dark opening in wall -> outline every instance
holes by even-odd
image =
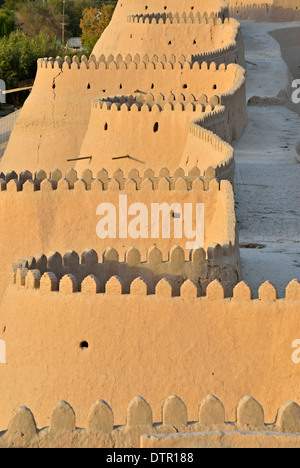
[[[87,89],[91,89],[90,83],[89,84],[88,82]]]
[[[157,121],[154,125],[153,130],[154,134],[155,133],[158,131],[159,127],[159,125]]]
[[[214,91],[215,90],[217,89],[217,85],[215,83],[213,86]]]
[[[151,87],[151,89],[154,89],[154,84],[152,82]]]
[[[90,346],[89,345],[87,341],[82,341],[79,346],[81,350],[82,349],[86,349]]]
[[[108,125],[106,122],[104,126],[104,131],[107,131],[108,129]]]

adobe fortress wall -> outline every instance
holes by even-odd
[[[298,316],[300,299],[298,282],[294,281],[287,287],[285,299],[277,299],[276,289],[268,282],[261,286],[258,299],[251,299],[251,290],[243,283],[237,285],[231,298],[224,299],[224,290],[217,280],[208,286],[205,297],[199,297],[196,285],[188,280],[180,287],[180,296],[172,297],[172,285],[164,278],[156,285],[155,294],[148,294],[146,281],[138,278],[131,283],[129,295],[122,292],[122,281],[115,277],[106,282],[105,293],[97,293],[95,278],[90,278],[81,284],[81,291],[77,293],[73,276],[69,274],[63,277],[58,285],[48,272],[41,277],[39,270],[30,270],[24,277],[17,272],[16,283],[7,287],[0,313],[0,337],[6,344],[6,364],[0,364],[0,378],[1,399],[0,414],[3,427],[7,427],[12,411],[21,404],[31,408],[40,427],[49,425],[49,417],[54,404],[63,399],[71,403],[76,413],[78,427],[86,427],[88,412],[93,402],[102,397],[114,410],[115,424],[125,424],[124,409],[134,394],[143,395],[152,407],[154,420],[160,421],[160,413],[165,397],[174,394],[180,396],[189,409],[190,421],[198,421],[197,404],[209,393],[217,395],[225,406],[227,420],[234,421],[237,402],[245,395],[250,394],[266,408],[265,423],[273,423],[277,408],[289,400],[299,401],[299,390],[297,365],[292,359],[300,333]]]
[[[95,123],[91,122],[92,134],[89,132],[90,144],[99,144],[99,130],[103,136],[103,142],[110,154],[110,163],[99,163],[97,150],[87,147],[80,151],[86,133],[89,128],[89,123],[92,99],[99,96],[136,95],[136,92],[162,94],[167,96],[171,93],[178,96],[183,92],[195,95],[195,99],[205,93],[208,102],[214,95],[218,95],[221,104],[225,105],[228,116],[229,132],[228,142],[233,137],[238,137],[244,127],[246,120],[245,82],[244,69],[238,65],[218,66],[212,63],[208,67],[205,62],[199,67],[198,63],[182,62],[136,62],[128,55],[125,61],[117,61],[97,62],[83,58],[80,64],[75,58],[73,62],[54,60],[40,60],[35,85],[31,95],[27,100],[17,121],[6,151],[1,161],[0,167],[3,172],[15,171],[20,172],[26,169],[36,171],[41,167],[48,172],[56,167],[65,170],[75,166],[76,158],[92,156],[95,160],[94,168],[98,163],[97,169],[104,166],[110,171],[111,157],[124,155],[113,153],[116,138],[124,138],[123,129],[114,124],[117,134],[110,141],[111,132],[104,134],[101,128],[95,128]],[[159,166],[171,166],[172,162],[166,153]],[[152,161],[146,161],[148,166],[152,165]],[[139,127],[144,123],[141,117]],[[167,148],[165,139],[163,148]],[[183,118],[188,114],[181,113]],[[151,146],[145,143],[145,148]]]
[[[173,12],[168,14],[164,13],[156,13],[141,15],[132,15],[128,17],[126,22],[113,42],[106,37],[105,41],[100,40],[93,50],[93,54],[97,59],[103,54],[107,56],[121,54],[125,56],[129,53],[133,55],[138,53],[142,56],[146,54],[151,55],[155,51],[168,55],[172,53],[178,56],[182,54],[193,57],[199,61],[217,61],[221,63],[238,63],[245,66],[243,42],[239,22],[232,18],[223,19],[203,16],[199,13],[181,14]]]
[[[226,141],[232,141],[232,134],[238,130],[237,118],[231,119],[225,106],[219,104],[222,98],[215,95],[211,97],[209,103],[206,95],[197,96],[193,94],[185,95],[181,93],[177,96],[172,93],[165,97],[161,92],[157,96],[151,93],[132,96],[118,96],[94,100],[88,129],[82,145],[80,155],[84,159],[77,161],[75,168],[79,173],[87,167],[96,171],[102,163],[110,171],[114,171],[121,165],[124,170],[129,170],[134,163],[141,171],[148,165],[155,170],[159,170],[163,161],[169,161],[169,170],[174,171],[179,165],[187,171],[192,167],[196,166],[205,174],[209,167],[215,169],[216,176],[220,179],[229,179],[233,184],[234,176],[234,166],[233,149]],[[88,153],[93,155],[87,166],[85,157]],[[229,119],[233,125],[228,125]]]
[[[245,19],[265,21],[297,21],[300,17],[300,4],[299,0],[277,0],[263,1],[259,0],[255,1],[242,1],[228,0],[230,16],[240,19]]]
[[[36,80],[31,94],[24,106],[14,129],[7,149],[0,165],[2,171],[7,172],[14,170],[19,172],[26,169],[34,171],[42,167],[48,171],[56,167],[66,170],[74,166],[74,161],[81,153],[81,146],[88,128],[92,99],[122,94],[133,95],[138,91],[146,94],[152,92],[168,95],[169,93],[180,94],[182,86],[196,95],[206,94],[208,99],[214,94],[225,94],[234,87],[234,81],[242,73],[232,69],[216,79],[214,93],[210,88],[210,82],[202,71],[197,70],[198,64],[227,65],[234,63],[244,65],[244,51],[239,23],[233,19],[228,19],[227,4],[222,0],[195,2],[194,3],[174,1],[170,2],[152,1],[151,8],[141,2],[119,2],[117,6],[110,24],[98,42],[89,62],[85,56],[81,62],[75,57],[72,63],[67,57],[64,62],[60,59],[39,60]],[[160,163],[171,168],[171,161],[166,159]],[[244,95],[244,102],[239,102],[239,107],[246,107]],[[243,120],[239,120],[241,128],[245,123],[245,114]],[[232,133],[240,134],[240,129]]]
[[[204,249],[220,244],[218,248],[231,249],[226,253],[230,272],[223,280],[231,290],[241,276],[233,192],[231,184],[227,181],[211,180],[209,175],[202,177],[199,169],[193,168],[188,175],[180,168],[172,174],[165,168],[158,174],[149,169],[142,175],[136,170],[130,171],[128,178],[120,169],[109,175],[104,169],[95,174],[88,170],[80,176],[72,169],[63,177],[61,172],[57,170],[51,174],[51,179],[47,179],[45,171],[40,171],[34,176],[29,173],[22,173],[17,181],[17,174],[6,174],[6,180],[1,179],[1,204],[0,209],[2,220],[0,228],[0,246],[3,253],[0,266],[2,276],[1,295],[9,278],[9,265],[24,255],[24,251],[32,255],[41,252],[55,250],[64,251],[73,250],[84,250],[87,245],[98,251],[103,251],[112,244],[122,258],[132,245],[140,250],[142,261],[146,259],[149,248],[154,245],[162,251],[163,260],[167,259],[171,247],[178,244],[185,250],[185,257],[188,258],[190,247],[186,248],[187,242],[197,242],[196,237],[189,239],[184,234],[185,225],[184,202],[192,205],[192,219],[187,226],[196,230],[196,204],[204,204]],[[120,227],[119,217],[121,211],[120,196],[127,197],[126,202],[128,209],[134,203],[143,203],[147,210],[148,233],[134,231],[134,236],[139,238],[133,238],[128,231],[124,234]],[[115,209],[116,229],[114,238],[100,238],[96,229],[105,212],[97,214],[97,207],[103,203],[110,203]],[[165,216],[170,216],[170,231],[163,235],[161,218],[159,233],[152,233],[151,227],[152,205],[156,203],[166,203],[170,208]],[[175,221],[181,221],[182,230],[179,236],[175,230]],[[171,214],[172,210],[180,216],[173,221]],[[207,280],[217,277],[205,272]],[[127,226],[134,216],[128,216]],[[219,270],[214,273],[220,278]],[[178,204],[172,209],[174,203]]]
[[[235,418],[231,421],[227,420],[226,408],[218,398],[211,394],[203,398],[198,408],[197,421],[190,421],[189,407],[176,395],[171,395],[163,401],[159,422],[154,419],[151,406],[142,396],[135,396],[124,409],[125,425],[115,425],[114,411],[106,401],[99,399],[92,404],[88,413],[86,427],[77,428],[77,416],[71,405],[65,401],[58,401],[52,410],[49,425],[41,429],[30,409],[22,405],[14,410],[8,425],[0,436],[0,448],[7,448],[124,448],[192,448],[232,448],[236,447],[261,448],[299,448],[300,444],[299,405],[292,401],[284,402],[274,416],[272,423],[265,423],[265,410],[253,397],[246,395],[237,403]],[[168,454],[174,461],[179,459],[178,454],[153,453],[153,460],[166,459]],[[182,462],[190,464],[193,460],[193,453],[184,453],[179,456]]]
[[[150,7],[147,3],[140,0],[125,0],[118,3],[115,10],[111,23],[115,29],[130,15],[139,14],[144,14],[156,12],[162,12],[169,13],[175,11],[181,13],[199,12],[203,15],[205,14],[223,18],[227,16],[228,14],[227,8],[228,4],[226,0],[198,0],[194,1],[188,0],[153,0]]]

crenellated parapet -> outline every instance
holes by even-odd
[[[159,56],[156,54],[152,55],[146,54],[142,56],[138,54],[133,55],[129,54],[125,55],[119,54],[115,56],[111,54],[106,57],[103,53],[98,60],[92,55],[89,59],[85,56],[78,57],[74,55],[72,59],[67,56],[62,59],[61,57],[51,58],[44,58],[38,59],[37,64],[38,69],[60,70],[64,71],[71,70],[113,70],[165,70],[201,70],[203,64],[203,70],[207,72],[207,62],[212,62],[215,52],[203,53],[199,55],[195,54],[185,55],[181,54],[177,56],[173,54],[168,55],[164,54]],[[218,70],[220,65],[220,70],[226,70],[230,62],[223,63],[219,61],[216,69],[216,64],[212,65],[214,71]],[[227,54],[231,45],[223,52]],[[215,54],[219,55],[219,48]]]
[[[224,18],[220,13],[216,13],[212,12],[209,14],[206,12],[203,13],[191,11],[192,12],[159,13],[143,14],[131,15],[126,18],[129,23],[159,24],[195,24],[199,26],[199,24],[209,24],[211,25],[228,24],[229,22],[228,18]]]
[[[137,248],[131,247],[125,252],[124,261],[120,260],[119,253],[112,247],[107,248],[102,255],[102,260],[100,264],[97,252],[93,249],[87,249],[80,254],[75,251],[69,251],[62,255],[58,252],[51,252],[46,255],[27,256],[13,264],[13,282],[18,286],[23,286],[29,289],[39,289],[43,292],[58,291],[62,293],[104,294],[127,294],[144,295],[153,294],[170,296],[184,296],[199,297],[204,295],[209,284],[218,278],[224,284],[223,295],[232,293],[234,284],[228,282],[228,277],[237,275],[234,264],[238,255],[238,247],[232,244],[230,240],[224,240],[222,245],[214,243],[210,245],[206,251],[202,248],[190,250],[188,261],[184,250],[179,246],[172,247],[168,255],[168,260],[164,261],[164,253],[154,245],[147,252],[146,260],[142,262],[142,255]]]
[[[227,271],[223,279],[219,277],[221,269],[229,265],[236,248],[230,241],[224,241],[222,245],[214,243],[210,245],[206,251],[201,248],[191,250],[187,261],[183,249],[179,246],[175,246],[170,250],[167,262],[163,260],[163,254],[155,245],[148,250],[146,261],[142,261],[142,257],[138,249],[130,247],[125,254],[123,263],[121,262],[118,252],[112,247],[107,248],[102,255],[102,262],[99,263],[98,253],[93,249],[87,249],[80,254],[74,251],[69,251],[62,255],[58,252],[52,252],[25,257],[12,264],[12,282],[17,286],[35,290],[39,289],[43,292],[80,293],[89,295],[100,294],[117,295],[128,294],[146,296],[154,294],[161,297],[204,298],[212,300],[221,300],[229,296],[234,301],[253,301],[253,293],[248,285],[244,282],[239,282],[229,290],[225,283]],[[295,302],[300,301],[300,284],[298,280],[293,280],[287,285],[285,298],[279,299],[276,287],[268,281],[262,284],[258,290],[258,300],[265,302],[288,300]]]
[[[197,97],[193,94],[187,94],[181,93],[177,96],[171,92],[167,95],[160,93],[156,95],[152,93],[131,95],[129,96],[121,96],[105,97],[93,100],[93,107],[105,110],[128,111],[140,111],[147,112],[156,111],[160,112],[164,110],[177,111],[181,112],[185,111],[201,113],[212,113],[216,107],[216,112],[220,113],[221,109],[219,107],[219,97],[215,95],[208,98],[204,93]]]
[[[154,294],[149,294],[147,281],[140,277],[133,280],[127,293],[120,277],[113,276],[106,283],[104,292],[100,293],[99,277],[88,275],[80,285],[73,273],[65,274],[57,286],[54,273],[49,271],[40,276],[35,268],[28,271],[23,284],[8,285],[1,311],[1,340],[6,346],[6,364],[0,364],[0,373],[6,377],[0,408],[1,419],[4,429],[13,410],[26,399],[26,404],[33,408],[40,427],[50,425],[50,416],[45,408],[62,398],[72,403],[78,416],[77,426],[88,427],[87,417],[91,404],[101,396],[114,410],[113,425],[124,425],[126,420],[125,409],[128,401],[137,393],[144,395],[151,404],[153,421],[178,428],[178,432],[192,432],[176,425],[184,426],[189,421],[195,421],[210,427],[230,421],[234,430],[251,430],[252,426],[257,431],[278,430],[287,433],[299,433],[299,410],[296,420],[292,416],[295,404],[281,404],[297,394],[298,382],[296,376],[299,359],[299,323],[300,285],[295,279],[287,286],[285,297],[278,298],[276,289],[269,281],[260,286],[257,299],[244,281],[235,286],[232,296],[226,298],[221,284],[216,280],[207,287],[205,296],[198,296],[196,286],[190,279],[181,284],[179,296],[173,296],[170,282],[164,278],[157,283]],[[171,395],[174,388],[189,409],[188,414],[181,402],[176,400],[161,413],[165,395]],[[45,389],[37,402],[34,389],[38,383]],[[77,263],[71,252],[65,256],[69,265]],[[213,398],[204,398],[208,393],[218,394],[223,406]],[[260,405],[248,397],[237,403],[243,395],[253,394]],[[90,267],[94,259],[90,252],[84,256]],[[59,263],[58,255],[49,256],[52,264]],[[24,265],[34,266],[32,259],[27,258]],[[24,382],[24,373],[33,377]],[[41,256],[34,259],[41,265]],[[285,418],[279,416],[284,408]],[[204,399],[198,411],[199,401]],[[85,389],[85,398],[80,397]]]
[[[295,21],[300,18],[299,5],[299,0],[284,0],[258,1],[244,0],[246,1],[236,2],[229,0],[229,16],[240,19],[248,19],[262,21],[283,21],[283,17],[287,21]]]
[[[184,249],[186,260],[190,249],[196,244],[205,249],[202,277],[204,282],[214,274],[224,276],[226,272],[232,272],[225,281],[226,290],[230,291],[240,276],[240,264],[232,185],[228,181],[215,179],[216,169],[212,167],[202,174],[198,167],[194,167],[187,171],[179,167],[173,171],[163,167],[160,171],[131,169],[127,172],[118,169],[110,173],[104,169],[94,172],[86,168],[81,174],[72,169],[64,173],[57,169],[48,173],[42,170],[31,172],[0,174],[0,194],[3,213],[14,215],[9,239],[18,255],[22,255],[22,243],[26,237],[29,241],[39,233],[35,243],[37,250],[43,249],[43,239],[47,239],[47,245],[54,246],[58,231],[59,241],[55,247],[60,251],[69,247],[63,234],[65,225],[69,226],[69,234],[74,241],[73,249],[83,248],[87,245],[105,250],[111,244],[122,257],[133,244],[140,252],[143,263],[146,259],[148,251],[154,244],[161,250],[164,261],[168,259],[170,249],[177,244]],[[214,273],[210,273],[208,248],[214,244],[227,245],[229,250],[222,261],[218,265],[214,264]],[[114,231],[106,232],[104,207],[109,207],[116,221],[112,226]],[[143,216],[140,227],[135,227],[131,222],[134,212],[138,217],[137,206],[142,207]],[[21,238],[18,234],[20,220],[29,227]],[[6,249],[5,258],[11,262],[17,258],[11,258],[13,251]],[[188,278],[190,274],[185,268],[178,271]],[[7,224],[4,220],[1,228],[8,232]],[[33,217],[36,211],[45,214],[41,217]],[[51,227],[53,218],[56,219],[56,228]],[[167,273],[169,268],[160,270],[159,274]],[[213,215],[208,215],[212,206],[214,207]],[[121,221],[122,212],[127,218]],[[223,218],[220,226],[219,217]],[[163,214],[164,222],[160,221]]]
[[[26,406],[20,406],[13,412],[7,429],[1,428],[0,447],[60,448],[129,448],[168,448],[171,442],[170,448],[178,447],[186,441],[192,440],[193,447],[222,446],[221,435],[226,447],[242,447],[246,443],[252,447],[265,447],[300,448],[300,407],[296,402],[288,401],[281,405],[274,417],[274,423],[266,423],[264,408],[252,397],[248,395],[240,399],[236,407],[236,419],[230,422],[226,417],[226,408],[218,398],[211,394],[202,400],[198,407],[198,420],[190,423],[187,405],[176,395],[167,396],[162,405],[160,421],[154,420],[151,406],[145,398],[136,395],[124,410],[125,424],[115,426],[114,411],[104,399],[97,399],[92,405],[87,415],[87,423],[85,428],[77,428],[76,410],[64,400],[59,401],[53,408],[49,425],[39,430],[33,413]],[[176,445],[177,436],[179,440]]]
[[[114,170],[110,175],[106,169],[102,168],[95,172],[87,168],[80,174],[74,169],[70,169],[64,173],[57,168],[49,173],[43,170],[39,170],[34,173],[27,171],[17,174],[14,170],[6,174],[0,172],[0,193],[15,193],[22,192],[27,193],[56,191],[61,192],[68,190],[84,191],[88,190],[97,191],[124,191],[129,190],[142,191],[146,190],[157,191],[189,191],[196,192],[220,189],[220,182],[216,180],[216,167],[211,166],[203,173],[196,165],[187,171],[179,167],[172,172],[165,167],[158,171],[148,168],[141,171],[137,169],[133,168],[125,172],[121,168]],[[199,127],[195,123],[194,133],[198,131]]]
[[[35,124],[31,127],[32,131],[28,137],[39,150],[39,155],[48,154],[52,145],[51,157],[43,157],[41,166],[49,171],[57,167],[67,169],[74,166],[78,158],[92,155],[92,167],[94,171],[100,164],[111,170],[114,163],[111,157],[135,153],[140,160],[138,153],[143,150],[137,146],[131,148],[133,140],[130,129],[116,116],[105,133],[105,123],[97,131],[98,138],[94,139],[98,116],[91,113],[91,105],[94,99],[112,96],[144,96],[153,94],[155,98],[160,94],[166,98],[172,94],[180,100],[180,94],[184,96],[181,100],[185,107],[197,110],[197,102],[215,106],[219,103],[226,106],[227,134],[224,134],[223,124],[218,136],[224,135],[226,141],[231,141],[232,136],[239,137],[246,121],[245,72],[239,65],[205,61],[200,63],[191,56],[176,56],[160,54],[155,57],[146,54],[140,57],[128,54],[124,56],[114,56],[102,57],[97,61],[95,57],[78,59],[40,59],[38,66],[38,72],[35,87],[15,126],[15,132],[26,132],[32,115],[31,105],[35,107],[36,93],[43,93],[43,117],[37,136]],[[146,140],[150,143],[143,146],[147,165],[153,167],[165,161],[169,161],[168,165],[173,164],[172,171],[180,165],[189,123],[183,124],[187,117],[183,115],[171,120],[173,138],[170,148],[163,136],[165,126],[170,133],[170,123],[166,117],[160,132],[156,133],[156,139],[152,140],[152,131],[155,121],[149,126],[145,124],[140,131],[140,141]],[[23,170],[17,155],[19,151],[12,151],[16,141],[13,134],[7,150],[1,162],[2,171]],[[32,171],[37,170],[35,154],[28,149],[28,168]],[[60,135],[60,145],[53,145],[58,128]],[[202,157],[201,169],[206,170],[206,158]],[[136,122],[132,121],[132,132],[136,131]],[[75,84],[71,89],[67,88],[70,80]],[[76,109],[76,119],[74,119],[72,109]],[[119,137],[124,131],[128,138]],[[75,165],[75,169],[83,170],[82,166]],[[198,106],[199,112],[203,113],[203,106]],[[181,138],[180,145],[174,137]],[[207,155],[207,148],[200,149]],[[158,147],[160,155],[155,156]],[[65,109],[63,114],[60,109]]]

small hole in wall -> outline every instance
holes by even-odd
[[[104,126],[104,131],[107,131],[108,129],[108,125],[106,122]]]
[[[122,84],[120,84],[119,88],[122,89]]]
[[[188,85],[187,84],[183,84],[183,89],[187,89]]]
[[[154,89],[154,84],[152,82],[151,87],[151,89]]]
[[[217,89],[217,85],[215,83],[213,86],[214,91],[215,90]]]
[[[89,84],[88,82],[87,89],[91,89],[90,83]]]
[[[55,89],[56,87],[55,83],[52,84],[52,89]]]
[[[153,127],[153,132],[156,133],[158,131],[159,127],[159,126],[158,122],[156,122]]]
[[[171,45],[172,43],[172,41],[170,41],[169,40],[168,45]]]
[[[79,345],[80,349],[87,349],[89,346],[88,342],[86,341],[81,341]]]

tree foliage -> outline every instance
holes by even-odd
[[[39,33],[36,37],[30,38],[23,33],[16,31],[11,33],[8,37],[4,37],[0,39],[0,78],[4,80],[8,89],[13,88],[18,86],[19,81],[34,78],[36,71],[36,67],[37,59],[41,57],[50,56],[56,57],[60,51],[57,46],[55,41],[43,33]]]
[[[6,36],[8,35],[14,30],[15,26],[13,14],[9,11],[4,10],[0,10],[0,37]]]
[[[75,53],[68,50],[59,42],[62,36],[62,14],[63,0],[0,0],[0,79],[5,80],[8,89],[16,87],[20,81],[31,79],[35,77],[37,59],[41,57],[71,56]],[[90,53],[96,42],[110,21],[116,4],[115,0],[65,0],[64,6],[65,10],[64,18],[66,23],[65,38],[81,36],[82,30],[83,40]]]
[[[61,15],[58,14],[52,6],[47,6],[40,3],[30,2],[24,2],[15,13],[15,20],[17,28],[23,32],[28,36],[32,38],[42,32],[51,37],[59,37],[61,34]]]
[[[90,54],[99,38],[110,22],[115,8],[115,4],[110,4],[108,5],[104,5],[101,9],[95,8],[89,8],[85,9],[83,13],[83,17],[80,24],[82,31],[82,39]]]

